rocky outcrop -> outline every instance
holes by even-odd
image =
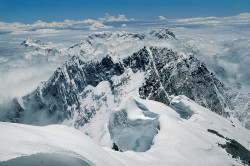
[[[182,56],[177,53],[167,49],[167,48],[160,49],[156,48],[150,48],[151,53],[152,57],[151,63],[155,63],[150,66],[155,66],[155,70],[151,70],[151,72],[147,78],[144,85],[140,89],[140,93],[142,98],[146,98],[162,102],[168,104],[169,98],[167,95],[171,96],[172,95],[176,96],[180,95],[184,95],[195,101],[199,104],[210,109],[220,115],[227,117],[230,115],[226,110],[228,106],[228,101],[224,100],[223,96],[226,89],[225,85],[217,80],[212,73],[209,72],[204,64],[192,55],[185,57]]]

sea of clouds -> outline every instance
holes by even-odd
[[[11,23],[0,22],[0,103],[16,96],[22,96],[30,92],[36,88],[41,81],[46,81],[52,75],[56,68],[62,65],[70,56],[64,53],[67,48],[81,42],[91,33],[102,31],[118,31],[141,32],[159,28],[168,28],[175,33],[176,37],[200,51],[196,56],[206,63],[209,69],[220,79],[226,84],[245,93],[250,93],[250,74],[249,70],[250,60],[250,13],[243,13],[235,16],[225,17],[208,17],[177,19],[168,19],[167,16],[160,16],[154,20],[140,20],[132,18],[128,18],[124,15],[120,15],[116,17],[108,14],[104,17],[96,20],[89,19],[85,20],[66,20],[62,22],[51,22],[49,23],[39,20],[32,24],[25,24],[17,22]],[[42,45],[30,47],[26,47],[22,45],[23,41],[27,39],[34,42],[39,41]],[[47,48],[52,48],[60,51],[60,56],[52,55],[47,55],[43,50]],[[42,47],[38,51],[36,47]]]

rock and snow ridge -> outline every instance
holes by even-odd
[[[53,125],[42,127],[25,125],[21,124],[8,123],[0,122],[0,127],[1,133],[0,138],[1,142],[4,142],[0,149],[0,165],[13,165],[11,159],[20,158],[18,157],[26,156],[32,158],[31,154],[32,155],[37,154],[44,154],[48,156],[43,159],[41,164],[39,160],[33,163],[29,163],[24,161],[20,159],[17,165],[39,165],[37,164],[46,165],[50,165],[50,163],[46,163],[48,158],[54,154],[58,154],[62,156],[58,158],[58,162],[54,161],[59,166],[62,159],[61,165],[64,165],[66,161],[62,160],[65,156],[74,161],[79,160],[81,161],[76,165],[90,165],[123,165],[113,157],[109,155],[99,146],[91,139],[83,133],[73,128],[61,125]]]
[[[10,165],[17,162],[21,165],[28,160],[34,162],[28,165],[37,164],[49,165],[48,162],[53,162],[65,164],[66,160],[59,160],[64,157],[70,160],[66,163],[81,163],[75,165],[128,165],[142,165],[146,166],[155,165],[185,165],[189,166],[208,165],[250,165],[242,152],[248,152],[244,155],[249,155],[250,145],[249,140],[250,136],[250,132],[235,121],[233,123],[227,119],[216,114],[201,106],[184,96],[175,96],[170,103],[187,107],[195,113],[188,119],[183,119],[176,111],[162,103],[150,100],[145,100],[137,98],[130,98],[118,109],[113,113],[119,114],[119,118],[125,119],[130,117],[131,120],[136,119],[133,123],[139,123],[139,125],[135,125],[134,136],[147,135],[151,131],[147,131],[142,135],[143,131],[137,132],[136,131],[141,129],[140,123],[144,124],[142,120],[153,120],[157,115],[157,120],[159,124],[158,134],[154,136],[152,144],[146,144],[151,148],[145,152],[135,152],[130,150],[123,152],[118,152],[106,147],[100,147],[97,143],[80,131],[73,128],[61,125],[53,125],[41,127],[10,123],[0,122],[0,129],[1,133],[0,140],[5,143],[0,147],[0,165]],[[230,149],[237,151],[238,155],[234,158],[222,147],[228,143],[228,139],[237,140],[239,145],[246,148],[241,152],[241,149]],[[131,130],[131,125],[118,126],[119,131]],[[112,120],[109,127],[112,131],[116,129],[116,125],[113,125]],[[120,114],[122,110],[129,114],[129,116]],[[140,139],[137,143],[149,143]],[[129,121],[118,121],[120,123]],[[123,136],[120,133],[116,136]],[[54,154],[59,156],[58,158]]]
[[[62,122],[67,119],[77,118],[71,124],[75,126],[81,126],[88,122],[106,101],[102,102],[103,98],[98,97],[91,103],[101,103],[92,105],[80,101],[84,99],[88,93],[83,91],[89,86],[95,87],[103,81],[108,81],[111,92],[111,96],[115,97],[109,101],[118,106],[123,97],[127,95],[122,91],[122,86],[132,84],[130,77],[139,73],[142,75],[138,81],[137,88],[132,89],[137,96],[161,102],[168,105],[172,95],[185,95],[200,104],[225,117],[235,116],[242,121],[243,125],[249,128],[249,117],[244,115],[249,114],[249,97],[235,92],[231,89],[219,81],[213,74],[209,72],[204,64],[192,55],[184,56],[166,48],[160,48],[154,47],[146,48],[146,47],[125,58],[118,62],[113,61],[112,57],[108,55],[100,61],[86,61],[83,57],[75,56],[56,71],[49,81],[40,86],[32,93],[22,98],[22,106],[15,103],[14,113],[9,114],[10,120],[14,122],[18,122],[25,123],[25,116],[19,117],[20,114],[27,114],[29,118],[36,110],[35,114],[40,115],[39,111],[48,116],[55,118],[50,123]],[[118,81],[114,84],[113,78],[121,77]],[[108,109],[112,105],[106,104]],[[88,104],[88,107],[83,106]]]
[[[191,103],[190,99],[216,113],[225,117],[232,119],[236,122],[233,117],[235,116],[241,121],[243,125],[249,128],[249,105],[249,97],[235,92],[231,89],[219,81],[213,74],[209,72],[204,63],[195,58],[195,51],[190,48],[183,45],[167,30],[159,30],[144,34],[131,34],[120,32],[106,32],[90,35],[84,42],[69,49],[75,55],[61,67],[56,70],[54,74],[48,81],[43,83],[34,91],[30,94],[19,99],[14,99],[4,120],[14,122],[30,124],[43,125],[58,123],[62,123],[77,128],[88,135],[101,146],[111,147],[115,144],[119,150],[125,151],[129,150],[150,152],[154,148],[158,135],[163,135],[167,133],[161,125],[163,121],[167,120],[169,115],[162,119],[157,109],[149,109],[151,105],[145,104],[143,100],[137,99],[131,101],[131,97],[139,97],[143,99],[148,99],[160,102],[170,106],[178,112],[181,116],[189,121],[194,117],[197,110],[183,104],[179,104],[175,102],[176,96],[185,95],[191,99],[183,98]],[[233,138],[222,130],[216,127],[216,131],[228,138],[237,140],[241,144],[249,150],[249,144],[246,136],[243,141],[239,137]],[[192,163],[201,163],[201,160],[197,158],[191,160],[190,156],[185,156],[182,164],[188,165]],[[124,158],[132,158],[134,152],[125,153],[129,155]],[[243,133],[238,135],[249,135],[249,131],[244,129]],[[128,139],[132,141],[128,144],[124,144],[122,140]],[[133,131],[139,131],[136,136],[132,140]],[[133,103],[134,107],[128,107],[125,103]],[[138,129],[139,126],[148,126],[150,130],[144,128]],[[173,118],[179,122],[185,119],[178,118]],[[126,159],[119,159],[130,165]],[[230,160],[225,159],[225,163],[234,162]],[[120,119],[123,121],[118,124],[116,118]],[[186,130],[187,136],[193,135]],[[223,160],[216,158],[215,163]],[[164,107],[159,102],[157,107]],[[115,153],[114,155],[119,158],[119,153]],[[228,124],[229,120],[221,120]],[[158,165],[164,165],[165,160]],[[206,108],[199,106],[202,111]],[[139,112],[134,115],[131,111]],[[154,160],[150,161],[147,160],[151,165]],[[154,102],[146,101],[154,105]],[[180,145],[186,145],[180,141]],[[218,142],[223,145],[226,142]],[[140,161],[130,160],[136,163]],[[172,155],[167,153],[169,158]],[[210,124],[215,124],[214,120]],[[198,122],[195,119],[193,123]],[[176,164],[177,161],[171,161]],[[129,133],[128,136],[124,133]],[[211,128],[211,126],[204,131]]]

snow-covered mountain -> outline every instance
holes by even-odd
[[[40,40],[33,40],[29,38],[20,43],[20,44],[30,50],[23,55],[23,57],[27,60],[37,63],[45,61],[62,62],[62,63],[67,59],[69,55],[67,53],[61,52],[62,51],[52,47],[51,46],[51,45],[47,43],[45,43]]]
[[[98,59],[99,61],[103,58],[108,54],[112,57],[113,61],[118,62],[124,58],[129,56],[136,52],[145,46],[148,47],[154,46],[157,47],[167,47],[168,49],[172,49],[177,51],[182,54],[186,54],[190,53],[197,52],[197,50],[195,50],[183,42],[175,38],[175,35],[167,29],[158,29],[160,30],[155,30],[145,33],[137,33],[119,32],[121,31],[115,32],[100,32],[89,35],[83,42],[74,45],[67,50],[68,54],[73,55],[81,55],[84,59],[89,60]]]
[[[164,104],[150,100],[145,100],[137,98],[130,98],[119,108],[112,114],[110,119],[106,125],[108,126],[110,133],[103,137],[107,140],[112,139],[119,149],[124,151],[115,151],[107,147],[100,147],[96,142],[91,139],[91,136],[87,136],[80,131],[72,128],[60,125],[53,125],[42,127],[0,122],[0,129],[1,133],[0,140],[5,143],[0,146],[0,165],[36,165],[72,165],[129,165],[144,165],[148,166],[153,165],[185,165],[189,166],[208,165],[249,165],[250,145],[249,141],[250,135],[249,131],[236,122],[232,122],[227,119],[220,116],[201,106],[184,96],[176,96],[171,100],[171,105],[182,109],[184,115],[185,110],[193,112],[192,116],[187,119],[183,118],[174,110]]]
[[[250,131],[242,127],[250,128],[250,96],[241,94],[220,82],[213,73],[209,72],[205,64],[196,58],[197,51],[176,38],[172,32],[164,29],[143,33],[111,32],[103,32],[90,35],[84,41],[69,48],[64,54],[70,54],[72,58],[56,70],[49,80],[40,84],[38,88],[31,93],[21,98],[15,98],[10,105],[3,107],[7,111],[5,115],[0,117],[2,121],[6,121],[37,125],[43,125],[61,123],[69,126],[73,126],[88,135],[96,144],[107,147],[103,149],[124,165],[143,165],[141,163],[163,165],[240,165],[240,162],[249,164],[249,157],[245,156],[249,154],[250,146]],[[108,148],[114,149],[127,152],[114,152]],[[210,160],[204,161],[204,156],[209,156]],[[45,153],[41,151],[27,154]],[[232,150],[232,146],[236,147],[236,150]],[[42,43],[34,42],[39,45]]]

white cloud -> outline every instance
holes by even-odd
[[[25,95],[33,90],[37,87],[39,82],[44,81],[46,81],[49,77],[59,65],[52,64],[48,64],[46,61],[47,64],[35,64],[37,65],[32,64],[28,64],[26,63],[19,67],[11,66],[11,68],[7,69],[0,69],[1,73],[0,77],[1,81],[0,88],[1,91],[0,96],[5,97],[10,97],[21,96]]]
[[[10,31],[15,33],[16,34],[25,33],[31,30],[46,29],[47,32],[50,29],[56,30],[57,29],[70,29],[73,27],[77,29],[90,28],[91,30],[100,28],[101,29],[111,28],[111,26],[106,26],[98,20],[87,19],[85,20],[76,21],[74,20],[65,20],[62,22],[56,22],[54,21],[50,23],[44,22],[40,20],[39,20],[32,24],[24,24],[16,22],[14,23],[8,23],[0,22],[0,31],[4,31],[8,32]],[[119,18],[120,19],[123,17]]]
[[[113,27],[111,26],[106,26],[100,22],[98,21],[94,22],[89,28],[91,30],[105,29],[108,29]]]
[[[120,15],[122,14],[118,15],[117,19],[115,16],[112,16],[107,13],[106,12],[105,18],[100,18],[98,19],[102,22],[110,22],[125,21],[133,21],[136,19],[133,18],[129,18],[131,19],[126,18],[126,16],[124,15]]]
[[[127,25],[126,24],[122,24],[121,27],[126,27]]]
[[[177,23],[190,24],[197,24],[212,25],[234,24],[245,24],[250,22],[250,13],[243,13],[235,16],[223,17],[199,17],[195,18],[179,19],[174,19],[171,21]]]
[[[136,19],[132,18],[128,19],[125,15],[118,15],[118,17],[112,16],[108,14],[106,14],[104,18],[99,18],[98,20],[94,20],[90,19],[76,21],[74,20],[67,20],[67,19],[62,22],[58,22],[54,21],[49,23],[39,20],[35,22],[32,24],[25,24],[17,22],[11,23],[0,22],[0,31],[5,32],[13,32],[13,34],[24,34],[32,30],[32,31],[40,29],[51,29],[55,30],[60,29],[72,29],[70,28],[80,29],[89,28],[90,30],[105,29],[112,28],[112,26],[108,26],[104,25],[105,22],[109,22],[128,21],[132,21]]]
[[[165,20],[167,19],[163,16],[159,16],[159,19],[161,20]]]

